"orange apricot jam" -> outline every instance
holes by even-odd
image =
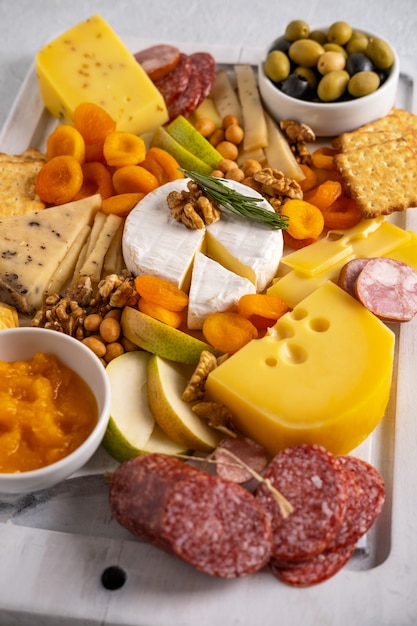
[[[19,360],[12,362],[0,361],[0,472],[13,473],[29,471],[49,465],[68,455],[83,443],[93,429],[98,419],[98,406],[92,390],[78,374],[64,364],[54,355],[41,352],[37,352],[30,361]]]

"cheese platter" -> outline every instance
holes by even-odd
[[[249,626],[257,622],[272,626],[279,619],[281,624],[305,623],[312,626],[325,623],[351,624],[353,620],[365,626],[386,625],[406,626],[415,622],[417,604],[414,589],[417,578],[413,563],[417,553],[417,528],[413,509],[417,496],[414,461],[417,428],[414,417],[417,407],[414,378],[416,320],[400,326],[392,324],[396,337],[394,383],[385,417],[356,453],[376,466],[385,480],[387,496],[383,512],[372,530],[361,540],[354,555],[339,574],[325,583],[306,589],[294,589],[280,584],[265,571],[234,581],[222,581],[197,572],[174,558],[132,537],[112,518],[108,504],[107,474],[118,465],[102,448],[81,471],[52,489],[22,497],[2,496],[0,500],[1,545],[2,561],[0,568],[0,622],[7,624],[87,624],[162,626],[168,623],[189,626],[198,622],[203,626],[217,620]],[[44,151],[47,137],[57,123],[44,108],[33,66],[28,74],[0,136],[0,150],[12,154],[20,153],[30,146]],[[205,47],[221,67],[228,68],[241,63],[257,64],[262,59],[263,50]],[[396,106],[416,112],[413,68],[405,59],[402,67]],[[395,222],[402,228],[417,231],[417,217],[412,209],[395,216]],[[152,44],[148,39],[125,41],[132,53]],[[202,46],[178,44],[186,52],[198,51]]]

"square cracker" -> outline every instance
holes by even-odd
[[[40,199],[37,195],[35,188],[37,175],[45,161],[45,157],[39,152],[33,149],[29,149],[20,155],[14,155],[0,154],[0,217],[3,218],[15,215],[25,214],[45,208],[45,204]]]
[[[382,215],[388,215],[394,212],[417,206],[417,159],[416,154],[405,139],[399,138],[340,153],[335,156],[335,162],[340,173],[347,193],[355,200],[365,218],[372,218]]]
[[[351,148],[356,141],[362,143],[363,138],[361,138],[361,133],[389,133],[399,137],[404,135],[404,133],[410,128],[409,121],[401,114],[393,111],[389,114],[376,120],[347,133],[343,133],[334,139],[332,143],[333,147],[337,149],[343,149],[343,144],[348,142]]]

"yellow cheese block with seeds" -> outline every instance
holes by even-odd
[[[98,15],[94,15],[88,19],[76,25],[43,47],[36,55],[36,70],[41,95],[46,107],[50,113],[64,123],[72,123],[74,110],[80,102],[90,101],[102,106],[116,122],[118,130],[140,134],[154,129],[168,121],[168,115],[164,99],[132,54],[102,17]]]
[[[321,444],[335,454],[346,454],[361,443],[373,430],[384,415],[389,398],[393,368],[395,336],[391,330],[364,307],[335,284],[329,281],[317,289],[277,322],[265,337],[250,342],[210,373],[206,385],[208,398],[224,404],[232,411],[234,423],[238,430],[262,444],[272,456],[287,446],[303,443]]]

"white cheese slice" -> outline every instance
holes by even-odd
[[[206,245],[207,254],[232,272],[248,279],[254,284],[257,292],[263,291],[276,275],[283,251],[283,238],[281,229],[273,230],[259,223],[238,217],[228,212],[224,211],[221,219],[213,224],[207,226]],[[230,185],[241,193],[247,196],[260,197],[256,191],[247,186],[230,181]],[[265,200],[258,205],[272,211],[271,205]]]
[[[55,273],[69,251],[85,230],[86,225],[92,225],[95,214],[101,206],[101,195],[96,195],[85,199],[27,214],[0,219],[0,300],[16,307],[20,313],[31,315],[41,307],[47,289]]]
[[[129,214],[126,219],[123,236],[122,245],[124,260],[127,268],[135,275],[142,275],[147,274],[160,276],[174,283],[182,289],[188,289],[190,281],[193,260],[196,252],[202,249],[205,233],[205,229],[195,230],[187,229],[183,224],[176,221],[171,217],[167,203],[167,196],[172,190],[180,191],[187,188],[187,182],[184,178],[159,187],[145,196]]]
[[[239,298],[246,294],[255,293],[255,286],[248,280],[231,272],[212,259],[201,253],[197,253],[194,261],[189,296],[187,325],[189,329],[194,330],[201,329],[205,319],[210,313],[226,311],[238,302]]]
[[[135,275],[151,274],[160,276],[187,290],[190,286],[192,263],[197,252],[203,252],[232,272],[252,282],[257,291],[263,291],[276,275],[283,250],[282,230],[272,230],[261,224],[234,215],[224,209],[220,220],[199,230],[191,230],[171,217],[167,204],[167,196],[172,190],[180,191],[187,188],[188,178],[171,182],[146,195],[130,213],[126,219],[122,243],[124,260],[127,268]],[[261,197],[255,190],[234,181],[224,182],[246,196]],[[259,205],[273,212],[272,206],[263,198]]]

